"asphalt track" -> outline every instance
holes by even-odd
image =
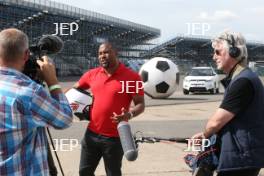
[[[171,137],[186,137],[190,136],[204,127],[205,120],[198,119],[196,120],[176,120],[171,120],[153,121],[149,120],[145,121],[144,120],[140,121],[131,121],[131,123],[133,134],[137,131],[141,131],[144,135],[148,136]],[[221,93],[212,95],[208,93],[193,94],[187,95],[183,95],[180,86],[173,95],[166,99],[153,99],[145,95],[146,107],[170,106],[174,105],[193,104],[203,103],[210,102],[219,102],[223,96],[223,91],[221,87],[220,92]],[[53,137],[57,139],[61,139],[66,137],[68,138],[72,138],[76,139],[80,142],[85,130],[88,123],[87,121],[78,122],[77,119],[70,128],[62,131],[56,130],[51,130]],[[72,86],[76,81],[64,81],[60,83],[64,89],[68,88]]]
[[[151,136],[164,138],[179,137],[183,138],[192,136],[193,134],[202,130],[207,120],[214,111],[219,105],[223,96],[223,89],[220,89],[220,94],[215,95],[205,94],[197,94],[183,95],[180,86],[172,96],[167,99],[152,99],[145,95],[146,106],[147,106],[144,113],[130,122],[133,133],[140,131],[143,136]],[[162,143],[150,144],[146,143],[144,144],[139,144],[139,158],[134,162],[129,162],[124,159],[122,170],[124,176],[191,176],[190,170],[183,161],[183,158],[186,154],[185,150],[187,146],[181,143]],[[73,139],[78,141],[78,144],[80,144],[88,123],[87,121],[79,121],[75,119],[74,122],[70,128],[63,130],[55,130],[51,129],[52,136],[54,140],[69,139]],[[57,151],[63,167],[66,176],[78,176],[78,169],[80,154],[80,145],[79,145],[71,151]],[[103,162],[101,161],[96,171],[96,176],[105,176]],[[68,88],[73,85],[75,81],[68,81],[64,82],[60,82],[63,88]],[[71,140],[64,140],[63,144],[69,144]]]

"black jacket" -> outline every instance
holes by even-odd
[[[260,168],[264,167],[264,89],[261,81],[256,74],[252,72],[249,68],[246,68],[233,78],[227,88],[225,94],[227,93],[232,85],[237,79],[241,78],[245,78],[251,81],[254,88],[254,97],[252,101],[247,108],[239,113],[229,122],[220,130],[219,135],[221,142],[221,148],[219,160],[219,164],[217,170],[222,171],[234,170],[250,168]]]

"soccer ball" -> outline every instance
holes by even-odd
[[[141,76],[143,82],[144,90],[146,94],[153,98],[166,98],[168,97],[175,92],[176,88],[179,83],[179,71],[177,65],[176,65],[170,60],[166,58],[160,57],[155,57],[150,60],[143,65],[142,66],[139,72]]]

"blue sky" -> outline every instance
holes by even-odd
[[[133,0],[55,0],[55,1],[104,14],[157,28],[161,30],[161,37],[156,41],[159,43],[171,39],[179,34],[189,35],[188,34],[209,36],[210,37],[227,29],[240,32],[245,36],[247,40],[254,41],[258,41],[264,43],[264,1],[260,0],[253,0],[249,1],[245,0],[221,0],[217,1],[207,0]]]

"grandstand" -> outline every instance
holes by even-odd
[[[80,75],[89,68],[94,67],[98,64],[97,59],[97,53],[98,47],[103,41],[108,40],[113,42],[118,45],[120,57],[122,59],[140,59],[140,53],[145,52],[149,45],[153,45],[149,41],[160,36],[160,30],[158,29],[135,23],[86,10],[48,0],[0,0],[0,30],[11,27],[14,27],[23,30],[29,37],[30,43],[33,44],[37,42],[43,35],[56,33],[56,27],[55,23],[59,24],[64,23],[74,23],[78,24],[78,30],[70,35],[59,35],[64,42],[64,48],[62,52],[56,56],[54,60],[60,76]]]
[[[65,76],[80,75],[85,71],[98,65],[97,53],[98,47],[102,41],[108,40],[118,44],[119,51],[119,58],[124,62],[130,65],[133,70],[138,70],[142,63],[140,60],[148,59],[159,56],[169,58],[179,65],[180,71],[184,72],[193,66],[206,66],[208,65],[215,66],[212,59],[213,51],[209,37],[199,36],[189,36],[179,35],[172,39],[156,46],[150,40],[160,37],[160,30],[158,29],[113,17],[82,9],[48,0],[0,0],[0,30],[11,27],[15,27],[22,30],[28,34],[31,44],[35,44],[43,35],[56,33],[56,24],[67,23],[74,23],[78,24],[78,30],[74,31],[72,35],[58,35],[64,40],[64,48],[62,52],[56,56],[54,60],[57,68],[59,76]],[[252,41],[247,44],[249,56],[249,61],[264,61],[264,43]]]
[[[154,57],[164,57],[172,59],[174,62],[178,64],[181,72],[184,72],[194,66],[216,66],[212,59],[213,53],[213,49],[211,46],[211,40],[209,37],[199,36],[188,36],[180,35],[155,47],[142,54],[141,57],[148,59]],[[264,43],[259,42],[249,41],[247,44],[249,59],[249,61],[259,61],[264,60]]]

